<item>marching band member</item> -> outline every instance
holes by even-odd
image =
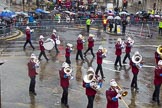
[[[28,75],[30,78],[29,92],[30,93],[34,95],[36,95],[35,89],[36,79],[35,81],[36,78],[36,74],[37,76],[36,68],[39,66],[36,66],[36,62],[35,64],[34,59],[36,59],[36,58],[35,54],[31,54],[30,60],[27,65],[28,67]]]
[[[142,62],[141,60],[138,66],[138,64],[133,62],[133,58],[134,59],[132,55],[132,58],[130,62],[130,66],[132,70],[133,76],[133,78],[131,84],[131,88],[133,91],[134,87],[138,92],[139,89],[137,83],[137,76],[139,72],[139,70],[142,66]],[[133,54],[135,55],[139,55],[139,52],[137,51]],[[139,66],[140,64],[140,68]]]
[[[91,84],[90,83],[86,83],[83,79],[83,86],[85,89],[85,90],[88,100],[87,108],[93,108],[93,104],[95,96],[97,92],[97,91],[92,88],[91,89]]]
[[[159,94],[160,96],[160,89],[162,82],[162,60],[160,60],[159,59],[158,64],[154,71],[154,83],[155,89],[153,93],[152,100],[156,102],[157,102],[158,105],[160,105]]]
[[[161,60],[162,60],[162,45],[159,45],[156,50],[155,53],[155,61],[156,65],[158,65],[158,61]]]
[[[71,63],[70,58],[70,54],[72,51],[72,47],[71,49],[69,42],[66,46],[65,52],[66,64],[67,62],[70,66]]]
[[[132,46],[133,46],[133,43],[131,42],[133,42],[131,38],[129,36],[126,43],[125,41],[125,51],[126,53],[123,60],[123,64],[126,64],[125,60],[128,58],[130,61],[131,59],[130,54]]]
[[[122,41],[120,37],[119,39],[118,37],[117,42],[115,46],[116,50],[115,52],[116,56],[116,60],[114,66],[117,66],[118,61],[121,68],[122,67],[121,60],[122,48],[123,50]]]
[[[58,38],[57,34],[56,36],[56,31],[57,30],[53,29],[53,32],[51,36],[51,40],[52,38],[55,43],[55,48],[57,53],[59,53],[59,51],[57,47],[56,41]]]
[[[80,33],[77,40],[77,49],[76,60],[80,60],[78,58],[79,54],[81,58],[84,62],[83,53],[82,55],[83,43],[84,43],[82,37],[82,35]]]
[[[38,60],[42,60],[41,59],[42,54],[47,61],[47,63],[49,59],[47,57],[45,53],[45,49],[43,45],[44,41],[43,38],[44,40],[44,36],[42,35],[40,35],[39,45],[40,49],[40,53],[38,59]]]
[[[94,53],[93,52],[94,42],[93,35],[91,34],[89,34],[88,43],[88,49],[87,49],[85,53],[84,51],[84,56],[86,56],[86,53],[90,50],[93,57],[95,57]]]
[[[59,71],[60,79],[60,86],[62,87],[63,91],[61,99],[61,103],[65,105],[65,107],[69,108],[68,101],[68,93],[69,81],[70,79],[68,75],[64,72],[64,68],[68,67],[69,66],[65,61],[62,65],[62,67]]]
[[[102,51],[103,47],[101,46],[100,45],[98,51],[96,55],[97,55],[97,68],[95,73],[97,77],[98,75],[98,71],[100,71],[102,79],[104,79],[105,78],[103,73],[102,66],[102,59],[105,58],[105,54],[104,56]]]
[[[33,45],[32,44],[31,39],[31,35],[32,29],[31,31],[29,26],[27,26],[26,29],[25,34],[26,32],[26,41],[23,48],[24,48],[24,51],[28,42],[33,49],[34,50],[35,49]]]
[[[110,88],[107,90],[106,91],[107,104],[107,108],[118,108],[119,107],[118,103],[118,99],[122,96],[118,93],[117,93],[116,89],[118,88],[116,81],[113,79],[111,79],[110,84]]]

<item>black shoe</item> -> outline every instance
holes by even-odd
[[[33,94],[34,95],[36,96],[37,95],[34,91]]]
[[[75,60],[79,60],[81,59],[77,59]]]
[[[47,63],[49,60],[50,59],[47,59]]]
[[[24,52],[26,49],[27,48],[23,48]]]
[[[35,49],[36,48],[33,48],[33,52]]]
[[[139,88],[135,88],[136,91],[139,92]]]
[[[123,64],[127,64],[127,62],[123,62]]]
[[[67,104],[64,105],[66,106],[64,107],[69,108],[69,105]]]
[[[122,67],[122,65],[119,66]]]
[[[153,96],[152,101],[156,102],[157,101],[155,97],[154,98]]]

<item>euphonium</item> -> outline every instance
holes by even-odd
[[[159,45],[157,48],[157,52],[160,56],[162,59],[162,45]]]
[[[65,71],[66,75],[70,77],[70,79],[73,79],[72,70],[73,69],[69,66],[64,68],[64,73]]]

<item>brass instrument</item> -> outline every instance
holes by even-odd
[[[99,80],[95,77],[95,73],[93,68],[91,67],[89,67],[89,68],[86,75],[84,75],[83,79],[85,83],[90,83],[90,87],[95,90],[98,91],[101,87],[101,82],[102,84],[101,80]]]
[[[71,78],[69,79],[73,79],[72,70],[73,69],[69,66],[65,66],[67,67],[64,67],[64,72],[67,73],[65,74]]]
[[[121,47],[124,48],[125,46],[124,40],[123,42],[121,38],[118,38],[117,41],[120,45],[121,43]]]
[[[162,45],[159,45],[157,48],[157,52],[160,56],[162,59]]]
[[[137,50],[134,55],[132,57],[132,62],[135,63],[138,68],[142,68],[143,63],[142,65],[141,61],[142,63],[142,54],[141,56]]]
[[[107,49],[105,48],[102,49],[103,54],[102,55],[106,57],[107,55]]]
[[[33,58],[33,62],[35,63],[35,67],[38,68],[40,66],[40,62],[36,56],[35,54],[31,54],[31,57],[29,58]]]
[[[134,43],[134,40],[129,37],[127,39],[128,43],[130,43],[131,47]]]
[[[71,51],[73,50],[73,45],[69,43],[67,43],[67,46],[69,46]]]
[[[78,38],[82,38],[81,39],[83,42],[84,44],[85,40],[85,37],[83,35],[79,34]]]

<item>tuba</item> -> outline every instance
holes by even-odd
[[[142,66],[142,62],[141,64],[142,60],[142,54],[141,56],[137,50],[134,55],[132,57],[132,62],[135,63],[138,68],[141,68]]]
[[[101,80],[96,79],[94,69],[91,67],[89,67],[89,68],[86,75],[84,75],[83,79],[85,83],[89,83],[91,88],[97,91],[101,88],[101,84],[102,84]]]
[[[157,48],[157,52],[160,56],[162,59],[162,45],[159,45]]]

